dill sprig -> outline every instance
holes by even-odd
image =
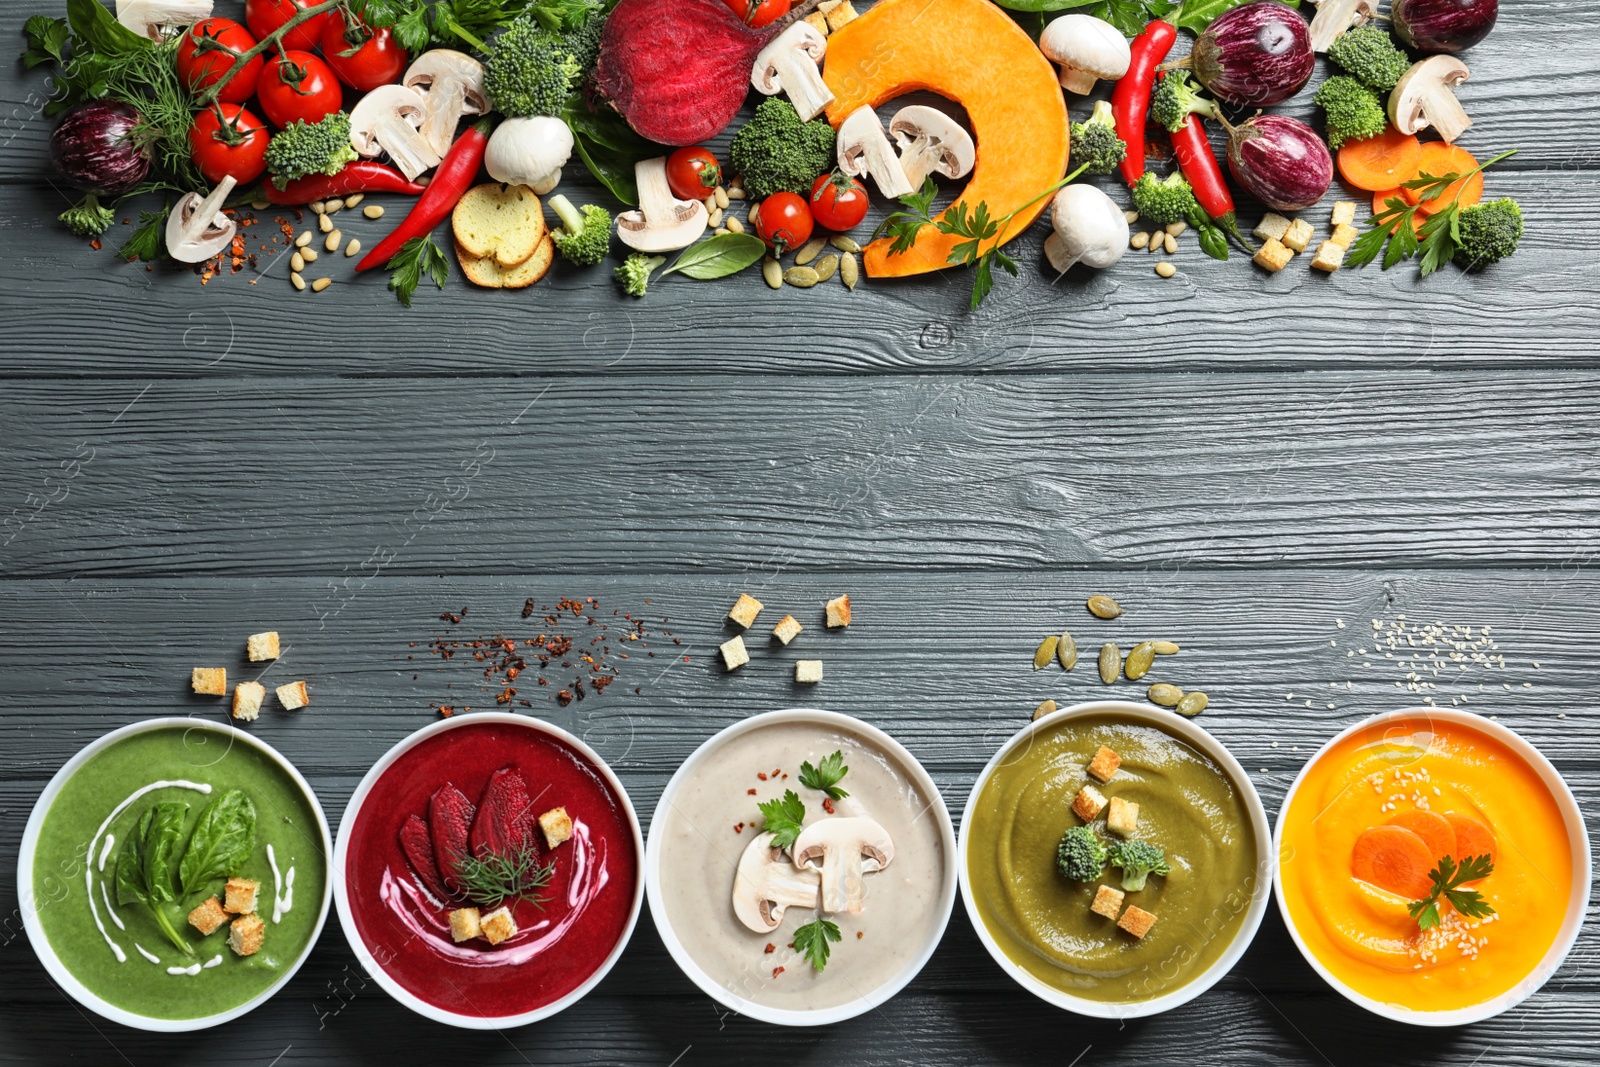
[[[555,860],[542,865],[537,862],[537,850],[532,844],[525,844],[514,852],[504,855],[491,853],[485,856],[457,856],[454,863],[454,876],[464,895],[480,907],[497,908],[508,899],[523,899],[541,908],[548,898],[535,894],[548,885],[555,871]]]

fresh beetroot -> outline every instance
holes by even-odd
[[[524,848],[537,849],[532,834],[533,821],[532,803],[526,782],[520,771],[513,767],[505,767],[494,772],[482,795],[471,827],[470,842],[472,853],[480,858],[513,856]]]
[[[435,857],[428,823],[417,814],[411,814],[402,826],[399,835],[402,850],[424,888],[441,902],[449,901],[451,895],[444,884]]]
[[[1197,39],[1192,51],[1191,64],[1197,79],[1222,102],[1235,105],[1267,106],[1286,100],[1306,85],[1316,66],[1307,20],[1295,10],[1276,0],[1257,0],[1220,14]]]
[[[795,7],[787,16],[757,29],[742,21],[723,0],[620,0],[606,21],[594,74],[595,88],[641,136],[664,145],[685,146],[706,142],[726,128],[738,113],[751,88],[751,74],[757,53],[787,26],[813,9],[820,0],[810,0]]]
[[[1300,211],[1316,203],[1326,195],[1333,177],[1333,160],[1326,143],[1310,126],[1293,118],[1272,114],[1260,114],[1237,126],[1227,125],[1229,169],[1236,181],[1263,203],[1280,212]]]
[[[435,792],[431,800],[429,822],[435,860],[447,886],[457,887],[457,863],[468,855],[469,829],[473,820],[475,809],[470,799],[451,783],[446,783]]]

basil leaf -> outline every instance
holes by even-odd
[[[1183,7],[1174,24],[1178,27],[1199,35],[1220,15],[1247,2],[1247,0],[1189,0]],[[1290,7],[1299,8],[1299,0],[1281,0]]]
[[[255,807],[249,797],[241,790],[230,790],[212,801],[198,818],[179,867],[179,884],[185,897],[208,881],[234,873],[254,851],[257,819]]]
[[[711,280],[729,276],[744,270],[760,261],[766,252],[765,242],[752,234],[730,232],[710,237],[684,250],[673,264],[661,271],[659,278],[675,272],[700,280]]]
[[[143,841],[153,814],[147,811],[134,829],[125,839],[116,864],[115,875],[116,892],[118,903],[123,906],[149,903],[145,887]]]
[[[155,805],[140,823],[150,822],[143,841],[144,878],[147,897],[152,902],[169,902],[175,899],[173,881],[177,855],[182,841],[187,805],[176,802],[165,802]]]
[[[115,55],[155,47],[155,42],[136,33],[121,24],[99,0],[67,0],[68,19],[73,33],[94,52]]]
[[[1097,2],[1097,0],[995,0],[998,6],[1014,11],[1034,13],[1059,11],[1086,6]]]
[[[580,96],[575,95],[569,102],[562,116],[573,133],[575,149],[591,174],[625,205],[637,206],[638,194],[634,176],[636,162],[661,154],[661,149],[639,135],[616,113],[604,114],[592,112]]]
[[[1087,13],[1109,23],[1126,37],[1132,38],[1143,32],[1146,25],[1151,20],[1164,18],[1174,10],[1177,4],[1168,0],[1100,0],[1090,6]]]

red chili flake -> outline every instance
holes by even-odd
[[[451,717],[454,713],[455,709],[451,706],[446,705],[444,706],[439,706],[438,710],[443,717]]]
[[[775,944],[768,942],[764,949],[764,954],[772,954],[775,950]]]
[[[515,667],[511,667],[507,669],[506,678],[509,681],[513,681],[520,674],[521,668]]]
[[[574,698],[572,691],[568,689],[564,688],[557,692],[557,700],[560,705],[565,706],[569,705]]]
[[[742,834],[745,823],[741,822],[734,824],[734,829],[736,833]]]
[[[772,973],[772,978],[776,979],[779,976],[786,970],[783,966],[777,966]]]
[[[825,796],[822,802],[822,806],[827,813],[831,815],[835,813],[835,811],[831,798]]]
[[[460,614],[448,612],[444,612],[438,617],[442,620],[454,624],[459,624],[462,620]]]
[[[864,937],[864,931],[858,930],[856,933],[856,938],[859,940]]]
[[[775,768],[771,773],[773,777],[778,776],[781,772],[781,766],[780,768]]]
[[[764,772],[757,772],[757,776],[759,780],[764,781],[768,780],[768,775]]]
[[[757,789],[753,788],[747,789],[747,795],[757,795]]]

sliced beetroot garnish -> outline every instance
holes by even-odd
[[[514,856],[525,847],[536,848],[532,833],[534,818],[531,799],[526,781],[520,771],[513,767],[506,767],[494,772],[482,795],[471,829],[470,842],[473,854],[481,858],[491,855]]]
[[[475,809],[469,798],[451,783],[446,783],[435,792],[430,803],[430,829],[437,866],[447,886],[456,886],[457,862],[468,855],[469,829],[473,820]]]
[[[427,822],[419,815],[411,814],[400,830],[399,837],[404,855],[424,887],[441,902],[448,901],[451,895],[445,886],[435,858],[430,830]]]

